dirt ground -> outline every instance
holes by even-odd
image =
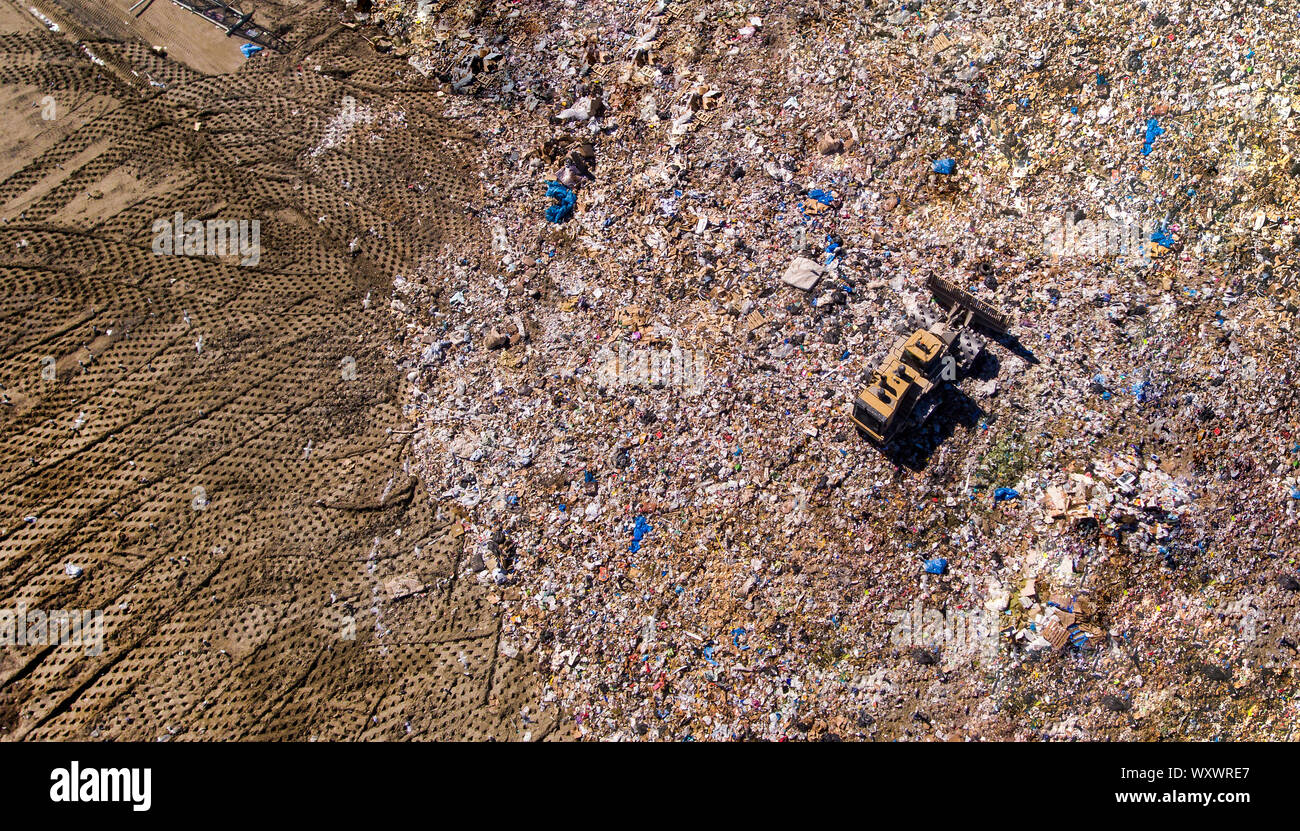
[[[390,280],[453,247],[478,245],[479,231],[464,209],[477,198],[478,179],[464,164],[474,140],[437,116],[433,88],[405,64],[381,56],[322,8],[258,6],[259,17],[289,24],[290,55],[243,58],[234,39],[171,4],[156,0],[139,21],[126,21],[127,0],[90,12],[67,0],[34,4],[57,31],[20,5],[3,0],[0,11],[0,386],[0,608],[103,610],[103,653],[78,645],[32,645],[0,649],[0,735],[8,739],[540,739],[561,733],[538,715],[539,680],[532,666],[499,650],[500,619],[484,587],[463,577],[461,526],[412,475],[399,333],[388,305]],[[154,222],[180,213],[186,218],[259,221],[260,260],[243,266],[236,257],[155,253]]]

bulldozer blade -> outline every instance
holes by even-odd
[[[996,310],[990,305],[935,274],[930,274],[927,280],[927,286],[941,307],[950,311],[955,307],[959,308],[970,313],[972,323],[998,335],[1007,333],[1010,323],[1009,318]]]

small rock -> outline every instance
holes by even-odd
[[[817,148],[820,154],[829,156],[843,152],[843,143],[839,140],[825,135],[819,142]]]

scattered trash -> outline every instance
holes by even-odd
[[[1295,369],[1287,348],[1300,304],[1294,255],[1300,182],[1288,37],[1269,16],[1165,9],[1168,25],[1153,26],[1154,9],[1069,3],[1013,20],[996,8],[880,8],[826,0],[802,26],[787,9],[751,16],[680,1],[631,17],[588,3],[543,31],[502,20],[411,28],[401,49],[438,79],[478,37],[504,57],[462,93],[443,82],[447,109],[485,140],[482,197],[468,201],[494,242],[415,278],[400,319],[412,360],[443,341],[405,405],[417,426],[423,477],[454,503],[475,494],[467,525],[512,524],[520,553],[495,584],[496,554],[474,580],[518,589],[502,628],[543,671],[580,735],[624,738],[741,735],[764,738],[871,737],[1125,738],[1138,734],[1101,704],[1103,694],[1130,701],[1147,736],[1282,735],[1289,713],[1265,703],[1252,724],[1217,716],[1175,727],[1150,691],[1184,684],[1174,671],[1213,647],[1235,666],[1260,650],[1226,606],[1250,595],[1265,613],[1290,589],[1257,569],[1300,547],[1300,422],[1292,415]],[[891,641],[918,601],[921,633],[987,613],[984,644]],[[954,678],[944,697],[890,670],[918,647]],[[881,443],[851,420],[860,392],[872,390],[897,429]],[[922,698],[929,723],[890,718],[891,695]],[[975,719],[948,703],[964,696],[1017,703]],[[1084,648],[1097,677],[1049,666]],[[537,182],[548,180],[548,223],[537,221]],[[527,315],[531,341],[514,341],[513,314]],[[412,12],[382,0],[396,30]],[[545,13],[533,0],[520,0],[518,18]]]

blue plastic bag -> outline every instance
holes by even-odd
[[[954,159],[945,159],[937,160],[932,163],[932,171],[939,174],[949,175],[955,172],[956,167],[956,163]]]
[[[1175,240],[1166,229],[1156,229],[1151,236],[1151,240],[1162,246],[1167,248],[1171,247],[1175,244]]]
[[[948,559],[939,557],[941,558],[935,558],[925,561],[924,569],[927,573],[939,575],[946,573],[948,565]]]
[[[1166,131],[1160,127],[1156,118],[1150,118],[1147,122],[1142,153],[1144,156],[1149,155],[1153,148],[1154,140]]]
[[[652,528],[644,516],[638,515],[635,519],[633,534],[633,540],[628,551],[635,553],[639,551],[642,539]]]
[[[841,247],[841,245],[835,242],[832,236],[828,235],[827,238],[827,245],[825,251],[827,256],[825,262],[828,264],[835,260]]]
[[[559,224],[565,221],[573,214],[576,203],[576,196],[571,190],[554,180],[548,182],[547,197],[557,199],[557,203],[545,209],[545,216],[548,221]]]

